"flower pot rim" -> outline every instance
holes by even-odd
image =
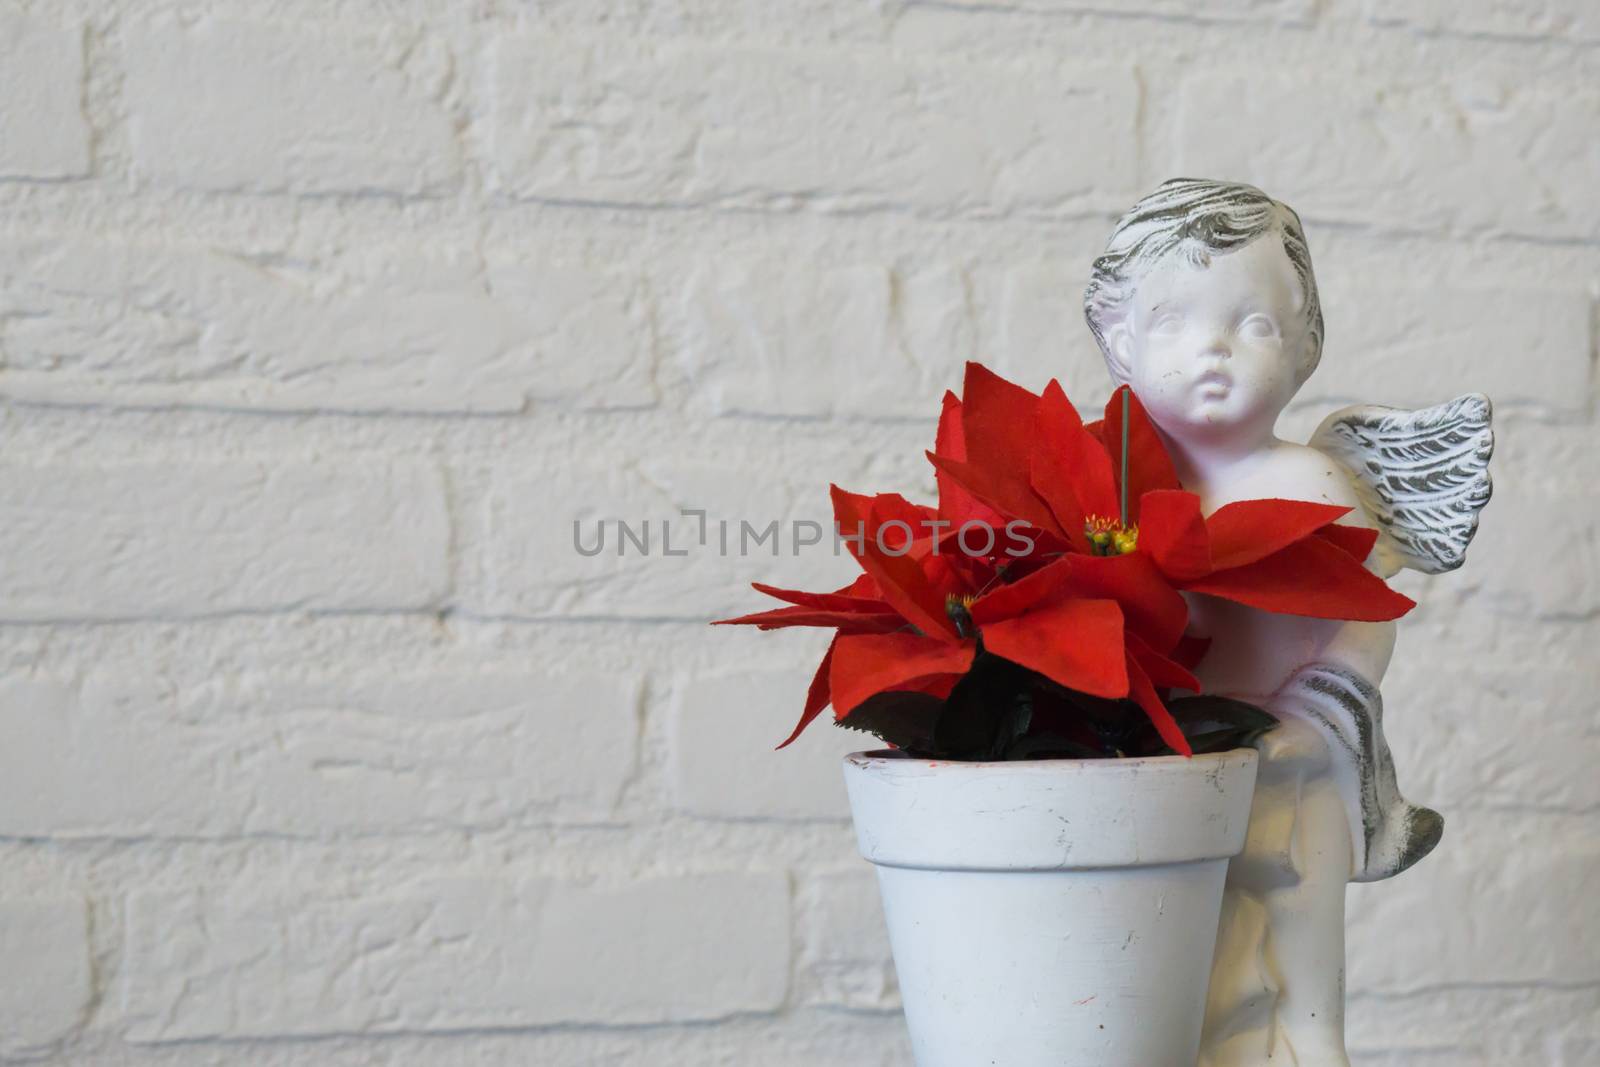
[[[974,761],[909,756],[901,750],[883,749],[851,752],[844,757],[847,762],[865,768],[870,767],[882,771],[915,767],[949,768],[953,772],[1001,768],[1008,771],[1041,773],[1070,767],[1088,774],[1092,769],[1125,771],[1139,766],[1164,767],[1194,767],[1216,762],[1223,762],[1242,753],[1256,753],[1256,748],[1241,746],[1231,749],[1189,756],[1173,755],[1138,757],[1077,758]]]
[[[1243,848],[1259,754],[1251,747],[1190,757],[1164,756],[1111,759],[974,762],[917,759],[889,750],[851,753],[842,762],[861,854],[877,865],[938,870],[1053,870],[1137,866],[1228,858]]]

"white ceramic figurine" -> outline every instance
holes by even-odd
[[[1166,437],[1184,486],[1200,494],[1207,513],[1234,500],[1271,497],[1331,502],[1355,509],[1344,521],[1381,531],[1368,566],[1386,578],[1405,566],[1432,574],[1459,566],[1489,494],[1490,405],[1480,394],[1414,412],[1365,405],[1334,413],[1305,446],[1276,437],[1277,419],[1320,358],[1323,320],[1305,236],[1296,213],[1249,185],[1177,178],[1142,200],[1117,224],[1085,295],[1085,312],[1116,381],[1130,383]],[[1197,631],[1219,638],[1197,673],[1208,691],[1236,696],[1269,708],[1282,723],[1261,742],[1261,763],[1245,851],[1231,863],[1212,974],[1201,1061],[1203,1067],[1348,1067],[1344,1041],[1344,901],[1347,882],[1390,878],[1425,856],[1441,838],[1442,817],[1402,799],[1382,729],[1381,683],[1394,645],[1395,624],[1328,621],[1282,616],[1195,596],[1191,614]]]

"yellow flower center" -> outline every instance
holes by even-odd
[[[1094,555],[1105,556],[1128,554],[1136,550],[1138,539],[1137,523],[1126,527],[1113,519],[1101,516],[1092,515],[1087,517],[1085,524],[1085,534]]]

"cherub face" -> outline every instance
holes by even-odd
[[[1301,311],[1304,295],[1280,240],[1270,232],[1235,251],[1210,257],[1209,265],[1197,265],[1180,255],[1169,256],[1140,280],[1127,314],[1107,338],[1115,360],[1157,424],[1173,438],[1200,440],[1232,435],[1251,440],[1268,433],[1298,387],[1306,327]]]

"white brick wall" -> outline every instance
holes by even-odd
[[[1132,68],[1017,59],[1004,64],[976,64],[886,50],[694,43],[610,34],[585,39],[546,35],[497,40],[492,58],[491,185],[509,196],[634,204],[779,207],[814,202],[830,208],[893,207],[935,210],[1015,210],[1077,202],[1103,188],[1126,189],[1135,178],[1138,87]]]
[[[273,25],[207,17],[187,26],[174,21],[138,21],[122,28],[119,51],[135,178],[140,184],[235,192],[278,193],[380,193],[399,196],[443,195],[458,185],[463,167],[451,117],[438,99],[451,60],[401,27],[386,27],[380,41],[325,28]]]
[[[1077,302],[1114,215],[1162,178],[1189,171],[1258,181],[1304,215],[1329,316],[1325,362],[1286,421],[1301,433],[1349,399],[1415,404],[1481,388],[1498,401],[1497,496],[1467,570],[1423,584],[1388,687],[1390,733],[1407,789],[1448,814],[1443,850],[1398,881],[1352,890],[1350,1039],[1360,1067],[1589,1067],[1600,1060],[1598,666],[1600,607],[1594,365],[1600,273],[1600,28],[1589,0],[1139,0],[1135,3],[815,0],[349,0],[15,0],[0,17],[0,1063],[151,1067],[415,1064],[910,1065],[871,873],[855,856],[836,761],[858,736],[821,727],[779,754],[821,644],[814,635],[708,631],[705,619],[750,604],[749,579],[821,585],[850,573],[826,553],[790,554],[790,522],[826,518],[826,483],[930,491],[922,455],[938,396],[974,354],[1034,384],[1055,373],[1081,394],[1105,387]],[[604,518],[674,522],[672,559],[577,555],[570,523]],[[784,524],[780,554],[722,559],[681,510]]]
[[[130,1042],[154,1044],[210,1038],[267,1038],[526,1028],[559,1024],[632,1025],[716,1020],[742,1013],[776,1011],[785,1003],[790,961],[790,903],[787,879],[781,872],[708,874],[633,878],[619,887],[584,881],[483,876],[414,883],[404,892],[357,892],[305,882],[131,895],[127,905],[129,963],[142,977],[127,986],[124,1006]],[[216,980],[196,985],[196,973],[214,975]]]
[[[526,244],[491,248],[445,247],[387,236],[360,247],[318,249],[304,258],[212,247],[202,240],[129,240],[57,235],[9,241],[0,247],[1,306],[9,317],[3,395],[29,400],[234,407],[257,410],[517,412],[534,396],[609,408],[654,403],[649,307],[639,276],[592,265],[556,245],[543,247],[531,258]],[[565,358],[574,350],[592,353],[584,362]]]

